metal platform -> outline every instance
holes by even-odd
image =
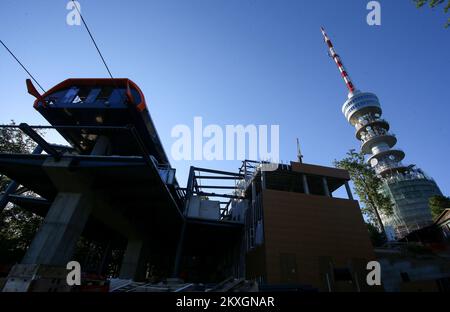
[[[23,132],[37,144],[36,154],[0,154],[0,173],[9,177],[13,181],[2,196],[2,210],[8,201],[45,218],[43,224],[35,236],[22,261],[24,265],[42,265],[65,266],[72,256],[80,236],[99,239],[103,243],[110,241],[109,236],[127,240],[119,273],[120,278],[141,280],[145,276],[146,263],[149,259],[167,273],[176,277],[190,256],[213,257],[218,261],[229,257],[241,243],[243,223],[231,222],[230,205],[232,201],[240,199],[231,180],[243,178],[239,174],[196,168],[192,168],[187,189],[180,188],[175,176],[175,169],[171,167],[148,111],[143,94],[133,82],[127,79],[68,79],[41,95],[28,80],[28,92],[36,98],[34,106],[52,126],[31,126],[27,124],[0,126]],[[46,141],[39,130],[55,129],[71,146],[57,146]],[[198,214],[199,218],[187,213],[189,200],[198,200],[206,214]],[[217,174],[232,185],[209,185],[200,183],[201,178],[211,180],[210,174]],[[26,289],[31,285],[31,277],[21,285]],[[208,174],[204,177],[194,175],[195,170]],[[12,284],[16,276],[9,276],[7,285]],[[219,190],[229,190],[232,194],[222,194]],[[199,266],[200,271],[205,272],[205,266]],[[216,217],[211,220],[212,211]],[[210,192],[211,188],[220,192]],[[39,196],[29,195],[28,191]]]
[[[159,175],[157,168],[148,165],[143,157],[133,156],[96,156],[78,155],[62,156],[59,162],[55,163],[53,157],[49,155],[0,154],[0,171],[12,179],[50,201],[54,198],[62,186],[56,184],[49,175],[46,164],[68,164],[67,169],[61,168],[61,179],[69,180],[76,176],[83,176],[92,183],[91,187],[100,194],[105,193],[111,207],[124,215],[143,231],[154,233],[172,233],[179,229],[183,220],[183,216],[172,194]],[[22,205],[39,203],[44,205],[44,200],[38,202],[28,199],[13,197],[13,201],[17,201]]]

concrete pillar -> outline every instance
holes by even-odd
[[[310,194],[307,178],[308,177],[304,174],[302,174],[302,178],[304,193],[306,194]]]
[[[68,262],[72,260],[72,255],[78,240],[83,230],[92,209],[92,199],[91,195],[78,193],[60,192],[56,197],[49,210],[42,225],[39,229],[34,238],[22,261],[23,264],[41,264],[65,267]]]
[[[119,278],[124,279],[131,279],[135,281],[142,281],[145,277],[145,262],[146,258],[145,247],[144,241],[142,239],[130,238],[128,241],[127,247],[124,255],[119,275]]]
[[[54,280],[52,271],[67,273],[66,268],[67,263],[73,260],[73,253],[94,205],[95,195],[92,191],[91,187],[93,180],[88,174],[79,173],[71,168],[71,159],[57,159],[50,157],[43,163],[42,168],[57,188],[58,192],[45,218],[43,223],[34,237],[30,246],[26,252],[21,264],[14,266],[9,275],[3,291],[27,291],[33,284],[35,280],[49,279]],[[63,281],[61,285],[67,285]]]
[[[353,196],[351,189],[347,180],[345,183],[346,192],[347,190],[348,199],[352,200],[354,199]]]
[[[322,177],[323,187],[325,195],[325,196],[330,197],[331,197],[331,193],[330,193],[326,177]]]

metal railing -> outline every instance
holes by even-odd
[[[36,130],[54,129],[55,130],[79,130],[80,132],[91,131],[99,131],[104,130],[115,131],[128,132],[141,153],[141,155],[135,155],[138,156],[142,156],[145,161],[149,164],[153,164],[150,154],[147,149],[135,127],[133,125],[121,126],[106,126],[64,125],[54,125],[50,126],[34,125],[29,125],[25,123],[22,123],[18,125],[0,125],[0,129],[16,129],[20,130],[33,140],[37,145],[41,146],[46,153],[53,156],[58,159],[62,156],[61,152],[56,149],[57,145],[48,143]],[[74,148],[68,146],[65,148]]]
[[[396,135],[384,129],[380,128],[381,129],[373,130],[370,132],[365,132],[361,134],[361,140],[362,144],[364,144],[372,139],[376,137],[385,136],[391,136],[395,137]]]
[[[371,124],[374,123],[378,122],[383,123],[389,124],[387,120],[380,118],[365,118],[361,121],[358,121],[355,125],[355,127],[357,131],[362,128]]]
[[[244,180],[244,175],[240,173],[227,172],[223,171],[209,169],[205,168],[191,167],[187,185],[187,188],[182,190],[185,194],[185,214],[189,214],[189,201],[192,196],[196,196],[211,200],[213,199],[219,202],[220,219],[222,220],[227,218],[229,214],[229,210],[232,200],[245,199],[240,194],[239,189],[237,186],[238,181]]]
[[[0,129],[15,129],[24,133],[37,144],[37,146],[50,156],[54,157],[57,161],[63,157],[67,151],[73,152],[75,149],[71,146],[63,146],[49,143],[37,130],[44,130],[48,129],[59,130],[71,130],[80,131],[83,135],[87,131],[97,132],[102,131],[116,131],[128,133],[135,143],[140,155],[135,155],[141,157],[145,161],[147,165],[154,167],[158,170],[161,168],[170,168],[170,164],[155,164],[154,158],[148,150],[136,129],[133,125],[121,126],[101,126],[95,125],[91,126],[79,125],[53,125],[49,126],[37,125],[29,125],[26,123],[22,123],[17,125],[0,125]],[[181,196],[177,199],[183,200],[185,193],[176,184],[175,189],[175,196]]]

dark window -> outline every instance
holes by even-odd
[[[347,268],[335,268],[333,272],[335,281],[352,281],[352,276],[350,270]]]
[[[450,292],[450,277],[445,277],[447,278],[441,278],[437,280],[437,282],[439,289],[440,292]]]
[[[98,96],[97,99],[97,100],[108,101],[114,88],[111,86],[104,86],[106,87],[102,87],[101,91]]]
[[[123,103],[126,99],[125,93],[125,89],[114,89],[111,93],[111,94],[108,101],[115,104],[119,103]]]
[[[294,283],[298,282],[298,276],[297,267],[296,256],[295,254],[281,253],[280,256],[280,260],[281,282],[284,283]]]
[[[135,88],[131,88],[131,92],[135,102],[135,104],[140,104],[142,100],[140,95],[138,91]]]
[[[401,272],[400,275],[403,282],[410,282],[410,278],[408,273],[406,272]]]
[[[325,195],[323,181],[321,176],[309,175],[308,174],[307,179],[309,187],[310,194],[323,196]]]
[[[66,94],[67,90],[68,89],[64,90],[58,91],[47,96],[45,100],[46,100],[47,104],[52,105],[58,104],[59,102],[64,103],[64,98]]]
[[[90,87],[81,87],[78,91],[77,95],[75,97],[71,102],[75,104],[82,103],[85,101],[91,90]]]
[[[89,103],[93,103],[97,98],[101,91],[101,89],[99,88],[95,88],[93,89],[92,89],[87,97],[86,101],[84,102]]]
[[[301,193],[304,193],[302,176],[298,173],[290,171],[284,171],[278,170],[271,172],[266,172],[266,188],[269,189],[281,191]]]
[[[77,95],[79,90],[77,87],[73,87],[69,89],[68,89],[65,94],[63,99],[63,103],[72,103],[74,99]]]

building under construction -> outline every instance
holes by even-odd
[[[429,198],[434,195],[443,195],[433,179],[429,177],[419,168],[414,165],[405,165],[401,162],[405,157],[405,152],[395,147],[397,140],[396,136],[390,131],[390,125],[387,120],[381,118],[382,110],[378,97],[372,93],[357,90],[344,67],[341,58],[336,52],[330,39],[322,28],[322,33],[329,50],[329,55],[335,62],[348,89],[348,98],[342,106],[342,111],[349,123],[356,128],[355,136],[361,143],[361,150],[364,154],[369,155],[368,161],[377,174],[381,177],[384,183],[384,193],[392,199],[394,211],[392,216],[380,216],[387,230],[389,239],[401,238],[413,231],[432,224],[432,217],[428,202]]]
[[[180,186],[153,124],[143,95],[138,86],[128,79],[68,79],[41,95],[27,80],[28,92],[36,98],[34,108],[49,121],[50,126],[32,126],[25,124],[4,127],[17,128],[34,140],[37,146],[33,154],[0,154],[0,172],[12,180],[1,198],[2,210],[8,201],[43,217],[43,222],[21,262],[13,266],[4,281],[3,291],[35,291],[66,290],[66,264],[73,260],[79,261],[84,275],[107,276],[110,283],[109,291],[141,289],[146,291],[177,290],[295,289],[309,291],[363,291],[369,288],[366,282],[366,264],[375,257],[365,224],[357,201],[353,199],[348,183],[350,175],[344,170],[296,162],[276,166],[274,170],[267,171],[264,163],[247,160],[237,172],[191,167],[186,188]],[[97,255],[81,259],[74,253],[80,238],[95,242]],[[70,145],[64,146],[51,144],[42,137],[38,129],[56,129]],[[345,199],[337,196],[337,191],[348,195]],[[117,264],[113,260],[118,254],[121,258]]]

